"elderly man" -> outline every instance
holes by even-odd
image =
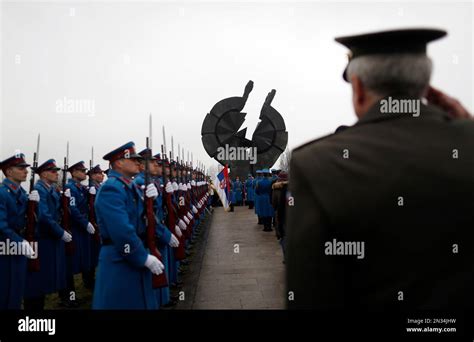
[[[288,307],[295,308],[341,309],[345,308],[386,309],[448,309],[474,306],[473,292],[474,254],[474,200],[474,120],[467,119],[468,113],[457,102],[429,86],[432,64],[426,53],[426,43],[445,36],[445,31],[421,29],[381,32],[335,39],[351,50],[351,57],[343,78],[351,84],[353,107],[359,120],[354,126],[338,129],[336,133],[311,142],[294,150],[291,165],[290,189],[295,205],[289,209],[287,264]],[[420,101],[425,96],[429,103]]]

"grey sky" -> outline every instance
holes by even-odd
[[[101,157],[115,147],[130,140],[135,141],[139,149],[143,149],[147,132],[148,113],[153,112],[155,150],[161,143],[161,125],[166,124],[168,139],[173,134],[176,148],[178,143],[208,165],[212,162],[203,149],[200,138],[200,128],[205,115],[217,101],[230,96],[240,96],[247,81],[251,79],[256,83],[244,111],[248,113],[243,127],[248,127],[247,137],[250,138],[257,124],[260,107],[271,88],[278,90],[272,105],[284,116],[289,134],[289,148],[331,132],[340,124],[354,124],[350,87],[340,77],[346,63],[346,49],[333,41],[335,36],[392,28],[411,27],[436,27],[448,30],[448,37],[430,45],[428,50],[435,66],[432,84],[458,98],[472,111],[473,78],[472,3],[398,3],[394,2],[346,3],[311,2],[299,3],[221,3],[168,2],[164,3],[66,2],[47,3],[25,2],[7,2],[2,4],[2,63],[2,88],[0,160],[21,149],[31,161],[37,133],[41,131],[42,141],[40,161],[53,157],[62,165],[67,140],[71,141],[70,161],[89,160],[91,145],[95,147],[95,161],[107,166]],[[83,108],[73,108],[74,114],[57,107],[65,98],[75,101],[86,100],[93,104],[94,113]]]

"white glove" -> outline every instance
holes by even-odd
[[[71,193],[69,188],[64,191],[64,195],[68,198],[71,198]]]
[[[183,237],[183,233],[181,233],[181,229],[176,225],[174,227],[174,232],[176,235],[176,236],[180,238],[182,235]]]
[[[28,199],[31,201],[38,202],[40,201],[40,197],[38,191],[36,190],[34,190],[29,194]]]
[[[148,255],[145,263],[145,267],[147,267],[153,274],[158,275],[162,273],[163,273],[164,267],[164,266],[156,257],[152,255]]]
[[[182,221],[184,220],[179,219],[178,225],[181,230],[186,230],[186,226],[185,222]]]
[[[200,200],[197,204],[197,207],[200,209],[202,206]]]
[[[72,241],[72,235],[66,231],[65,230],[61,239],[65,242],[67,243]]]
[[[196,213],[197,215],[198,211],[194,205],[192,205],[192,210],[195,215]]]
[[[95,233],[95,229],[93,225],[89,222],[87,226],[87,232],[92,235],[93,234]]]
[[[156,199],[154,198],[158,197],[158,191],[155,185],[153,184],[148,184],[147,188],[146,189],[146,197]]]
[[[93,186],[89,188],[89,194],[94,195],[96,195],[96,191],[97,192],[95,187]]]
[[[191,188],[191,184],[188,182],[186,186],[186,187],[189,191]]]
[[[186,223],[186,225],[189,225],[190,221],[189,220],[185,215],[183,218]]]
[[[171,233],[171,238],[169,244],[169,246],[175,248],[179,246],[179,242],[177,238],[172,234]]]
[[[168,193],[173,193],[174,190],[172,185],[171,182],[169,182],[166,184],[165,191]]]
[[[192,220],[193,218],[193,216],[190,211],[189,213],[188,211],[187,216],[189,220]]]
[[[177,238],[181,238],[182,237],[182,233],[180,228],[176,225],[175,226],[175,234],[179,237]]]
[[[175,191],[179,190],[179,187],[177,183],[175,182],[172,183],[173,189]]]
[[[28,241],[24,240],[20,243],[21,245],[21,250],[28,259],[32,259],[34,257],[35,253],[34,249],[33,249]]]
[[[183,184],[181,183],[178,184],[178,188],[181,192],[183,189]]]
[[[196,186],[196,184],[195,180],[192,180],[191,183],[192,186]]]

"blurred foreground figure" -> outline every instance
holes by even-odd
[[[351,85],[354,110],[359,120],[355,125],[338,129],[336,133],[311,142],[293,151],[289,188],[295,204],[289,208],[287,231],[287,285],[290,292],[288,308],[340,309],[344,308],[381,309],[451,309],[474,306],[474,229],[474,121],[469,118],[469,114],[459,103],[429,85],[433,63],[426,54],[427,43],[445,36],[446,32],[438,30],[421,29],[388,31],[335,39],[351,50],[350,60],[343,77]],[[420,100],[427,97],[428,105]]]

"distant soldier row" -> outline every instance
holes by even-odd
[[[186,247],[190,245],[206,210],[208,198],[208,188],[203,172],[188,165],[156,155],[152,156],[149,148],[136,155],[134,145],[131,141],[103,157],[110,162],[107,181],[103,185],[104,172],[99,165],[87,169],[82,161],[63,169],[63,186],[58,186],[59,168],[53,158],[32,169],[39,179],[31,188],[29,195],[20,185],[26,180],[29,166],[23,154],[15,155],[1,162],[0,167],[6,177],[0,187],[0,309],[20,309],[23,298],[25,310],[43,310],[46,295],[59,292],[62,307],[75,307],[79,305],[75,294],[74,275],[81,274],[85,287],[94,291],[93,309],[154,309],[175,304],[176,299],[170,295],[170,287],[179,286],[178,273],[180,263],[186,263]],[[152,282],[152,274],[161,275],[167,281]],[[145,204],[148,199],[151,204],[151,212],[146,213]],[[66,184],[66,171],[72,175]],[[82,185],[89,175],[89,186]],[[93,279],[98,264],[97,280]],[[156,254],[152,249],[156,246],[160,253]]]

